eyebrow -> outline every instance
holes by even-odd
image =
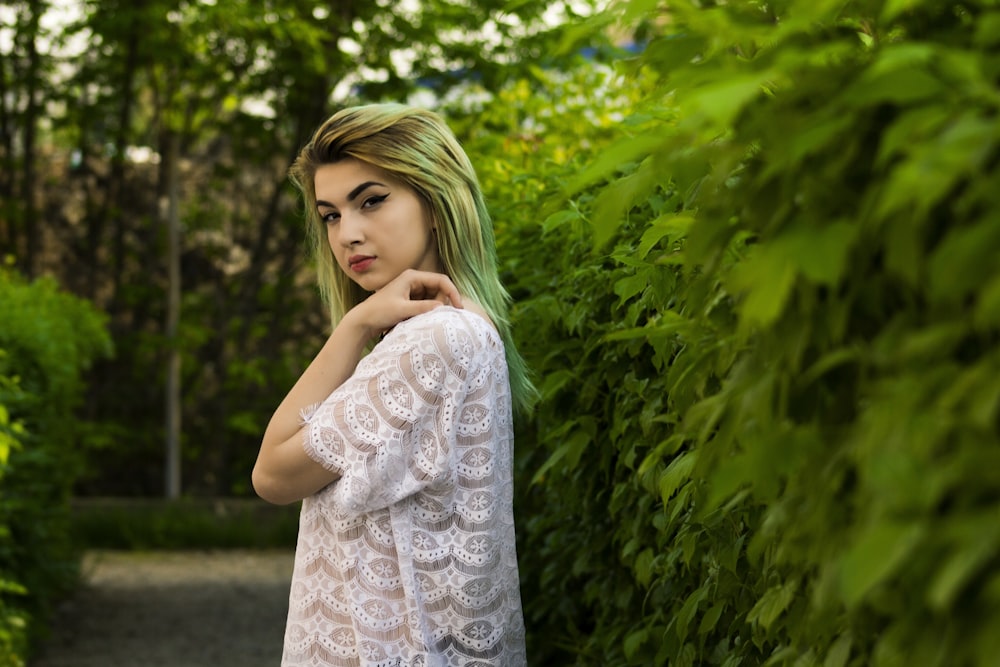
[[[347,201],[350,202],[354,201],[363,191],[372,186],[378,186],[385,187],[385,185],[379,182],[371,181],[367,181],[354,188],[347,196]],[[337,208],[332,204],[323,200],[316,200],[316,206],[319,207],[324,206],[330,208]]]

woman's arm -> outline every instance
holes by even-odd
[[[252,483],[257,494],[266,501],[278,504],[288,504],[316,492],[337,478],[330,472],[307,457],[301,447],[302,410],[321,402],[350,377],[362,355],[369,339],[367,333],[355,323],[348,313],[335,329],[320,351],[277,408],[266,429],[252,476]]]
[[[253,488],[262,499],[277,504],[289,504],[317,492],[340,477],[307,456],[302,446],[303,430],[300,417],[303,409],[323,401],[352,375],[370,340],[399,322],[447,303],[461,308],[461,299],[453,283],[445,275],[411,270],[405,272],[346,314],[316,356],[276,410],[267,427],[252,475]]]

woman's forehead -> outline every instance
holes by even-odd
[[[314,181],[317,200],[323,200],[339,204],[349,203],[357,196],[359,187],[365,185],[373,185],[398,187],[403,184],[386,171],[365,162],[352,158],[348,158],[337,162],[321,165],[315,170]]]

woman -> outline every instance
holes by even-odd
[[[277,409],[268,425],[253,473],[253,484],[260,497],[277,504],[303,500],[282,665],[519,666],[526,663],[512,512],[512,406],[527,408],[535,392],[512,342],[507,314],[509,299],[498,278],[492,226],[473,167],[451,131],[432,112],[396,105],[372,105],[343,110],[326,121],[302,150],[290,173],[303,194],[320,288],[335,325],[329,339]]]

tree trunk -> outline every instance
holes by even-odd
[[[4,54],[0,59],[0,200],[13,203],[15,165],[13,145],[13,124],[11,120],[12,112],[8,105],[13,105],[12,93],[8,86],[8,78],[7,65],[13,54]],[[4,215],[0,216],[0,247],[3,253],[14,252],[16,247],[16,235],[9,212]]]
[[[26,46],[27,50],[26,103],[23,124],[23,179],[21,184],[23,211],[21,219],[26,241],[23,258],[21,264],[27,276],[34,276],[39,253],[40,239],[36,192],[36,149],[35,142],[38,114],[38,102],[37,98],[39,59],[37,44],[40,16],[42,9],[38,0],[33,0],[28,3],[28,24]]]
[[[167,237],[168,289],[166,327],[166,335],[168,352],[165,401],[166,405],[165,494],[168,499],[178,499],[181,493],[181,358],[178,335],[181,303],[181,290],[180,255],[181,235],[179,205],[179,133],[171,131],[168,139],[167,176]]]
[[[144,23],[137,19],[126,43],[125,67],[120,104],[118,112],[118,132],[115,140],[116,150],[111,173],[109,196],[112,205],[111,216],[113,223],[113,242],[112,263],[113,269],[111,298],[108,307],[110,316],[115,319],[121,309],[121,288],[127,254],[125,246],[125,231],[126,221],[123,212],[128,194],[124,185],[126,151],[130,143],[135,81],[138,64],[138,42],[140,31],[138,27]],[[138,3],[134,10],[138,14],[142,8]]]

